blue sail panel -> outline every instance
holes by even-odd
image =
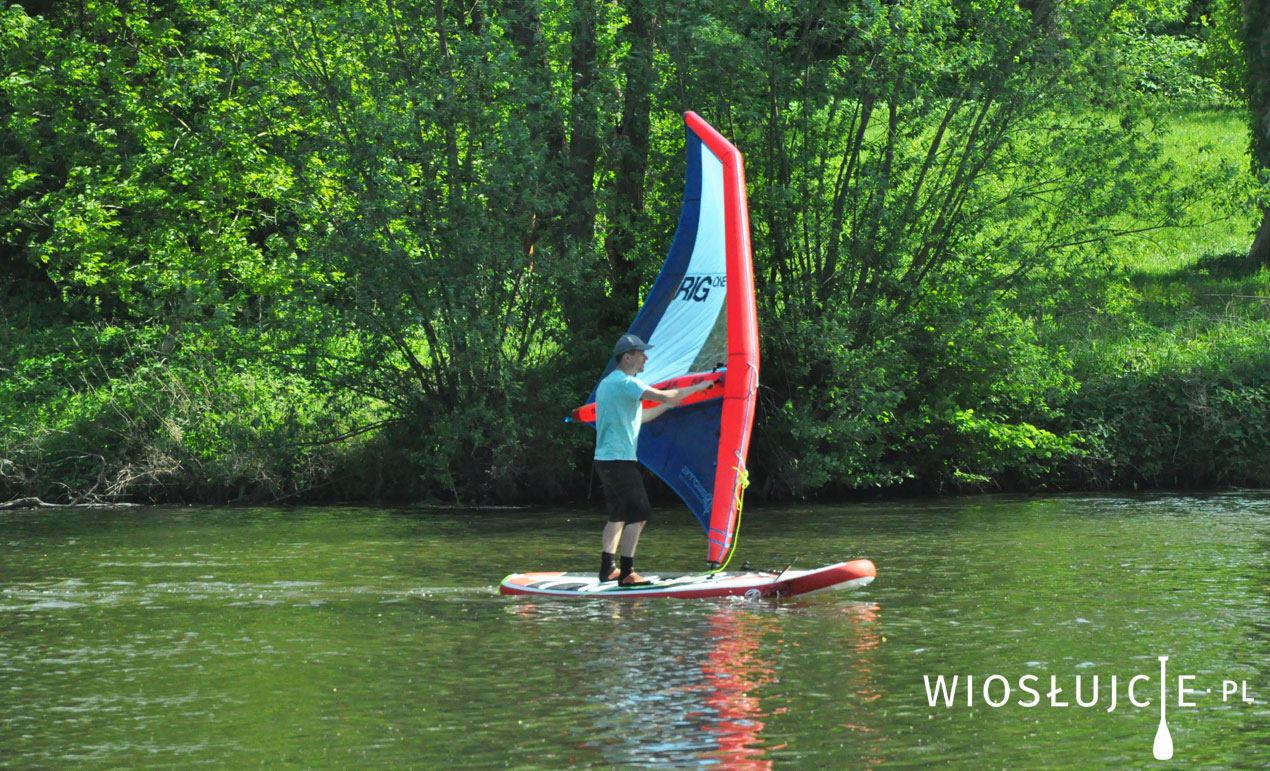
[[[723,401],[717,399],[670,411],[641,427],[637,452],[639,460],[675,491],[705,528],[709,527],[715,476],[715,460]]]

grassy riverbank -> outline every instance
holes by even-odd
[[[1270,271],[1249,265],[1241,254],[1207,255],[1171,272],[1133,272],[1114,288],[1114,300],[1103,312],[1084,319],[1069,319],[1058,328],[1069,332],[1074,376],[1082,385],[1066,409],[1074,425],[1087,429],[1094,441],[1089,455],[1080,462],[1076,481],[1118,487],[1264,486],[1269,484],[1270,438],[1264,428],[1270,421]]]

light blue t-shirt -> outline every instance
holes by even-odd
[[[642,418],[642,407],[641,396],[648,387],[637,378],[616,369],[600,381],[596,394],[596,420],[597,438],[594,458],[601,461],[622,460],[636,460],[636,449]]]

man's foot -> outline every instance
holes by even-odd
[[[645,585],[651,584],[652,583],[636,573],[633,572],[619,579],[619,585],[625,587]]]
[[[614,566],[616,554],[607,552],[602,552],[601,557],[601,564],[597,576],[600,582],[612,581],[617,579],[620,575],[620,571]]]

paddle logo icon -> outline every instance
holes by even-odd
[[[1153,751],[1154,757],[1158,760],[1170,760],[1173,755],[1173,744],[1166,720],[1166,663],[1169,657],[1162,654],[1159,658],[1161,672],[1160,679],[1160,721],[1154,740]]]

